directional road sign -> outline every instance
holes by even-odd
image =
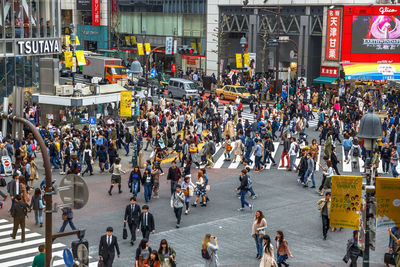
[[[96,118],[94,117],[90,117],[89,120],[90,125],[91,124],[95,124],[96,122]]]

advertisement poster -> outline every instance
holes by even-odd
[[[172,54],[173,46],[173,37],[166,37],[166,43],[165,47],[166,51],[165,54],[168,55]]]
[[[359,229],[360,210],[362,198],[362,176],[355,176],[333,175],[332,178],[332,184],[331,188],[332,192],[331,201],[330,226],[333,227],[341,227],[355,230]]]
[[[395,16],[388,14],[383,15],[369,16],[353,16],[353,21],[352,28],[358,30],[353,30],[352,32],[351,53],[365,53],[372,54],[377,53],[396,54],[400,54],[400,15]]]
[[[138,55],[144,55],[143,43],[137,43]]]
[[[65,53],[64,51],[64,56],[65,62],[64,60],[65,64],[64,62],[66,68],[68,68],[72,67],[72,51],[67,51]]]
[[[400,179],[396,178],[378,177],[376,180],[376,193],[375,195],[377,203],[376,213],[377,217],[377,227],[386,227],[400,226]]]
[[[80,66],[86,65],[86,62],[84,54],[82,50],[77,50],[79,51],[75,51],[75,53],[79,67]]]
[[[132,113],[132,92],[130,91],[121,91],[120,94],[120,116],[123,117],[131,117]]]
[[[339,9],[333,9],[328,11],[328,16],[326,46],[326,59],[335,61],[340,59],[339,58],[340,37],[341,21],[341,10]]]
[[[236,54],[236,68],[239,69],[243,68],[242,61],[242,54]]]

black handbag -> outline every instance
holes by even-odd
[[[5,187],[7,185],[6,181],[2,176],[0,179],[0,187]]]
[[[384,263],[387,264],[395,265],[396,264],[395,261],[395,254],[393,253],[385,253],[384,256]]]
[[[127,239],[128,235],[127,228],[126,227],[126,223],[124,223],[123,234],[123,238],[124,240]]]
[[[98,262],[98,265],[96,266],[101,267],[105,267],[105,265],[102,257]]]

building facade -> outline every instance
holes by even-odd
[[[255,53],[256,72],[266,73],[274,79],[278,66],[279,79],[283,81],[289,81],[295,77],[302,78],[310,85],[312,81],[320,75],[321,66],[334,67],[339,67],[341,59],[333,60],[327,60],[325,55],[326,51],[326,42],[328,14],[329,10],[338,8],[342,10],[343,6],[356,5],[374,5],[377,1],[367,0],[342,0],[338,1],[326,0],[311,1],[301,0],[250,0],[245,8],[242,0],[207,0],[207,30],[206,67],[208,75],[220,73],[228,68],[236,68],[236,54],[244,53]],[[240,45],[241,36],[246,36],[247,44],[243,49]],[[341,53],[339,45],[337,54]]]
[[[0,2],[0,97],[8,96],[13,90],[13,86],[24,87],[28,92],[33,92],[39,85],[40,76],[39,65],[39,61],[41,57],[51,57],[61,51],[61,44],[60,40],[61,32],[61,21],[60,10],[61,0],[4,0]]]

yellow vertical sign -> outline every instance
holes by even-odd
[[[76,58],[79,66],[86,65],[86,62],[84,54],[82,50],[77,50],[79,51],[75,51]]]
[[[131,117],[132,113],[132,92],[130,91],[121,91],[120,94],[120,116],[123,117]]]
[[[195,52],[196,50],[197,52],[196,42],[191,42],[191,46]]]
[[[242,61],[242,55],[240,54],[236,54],[236,68],[239,69],[243,68]]]
[[[362,176],[350,176],[334,175],[332,178],[332,184],[331,188],[332,192],[331,201],[330,224],[331,227],[340,227],[357,230],[359,229],[359,218],[361,213],[360,211],[362,196]]]
[[[131,40],[131,44],[133,45],[137,44],[136,39],[136,37],[134,36],[130,36]]]
[[[248,67],[249,67],[250,63],[249,53],[245,53],[243,57],[244,57],[244,65]]]
[[[202,49],[201,42],[199,42],[197,46],[197,48],[198,54],[202,54]]]
[[[145,43],[145,48],[147,56],[149,53],[150,55],[151,50],[151,46],[150,43]]]
[[[396,178],[378,177],[376,179],[376,193],[375,195],[377,203],[376,211],[377,219],[377,227],[385,227],[400,226],[400,179]]]
[[[67,51],[65,53],[64,51],[64,56],[65,62],[64,60],[65,64],[64,62],[66,68],[68,68],[72,67],[73,64],[72,59],[72,51]]]
[[[131,40],[130,36],[125,36],[125,40],[127,45],[130,45],[131,44]]]
[[[143,43],[137,43],[138,55],[144,55]]]

